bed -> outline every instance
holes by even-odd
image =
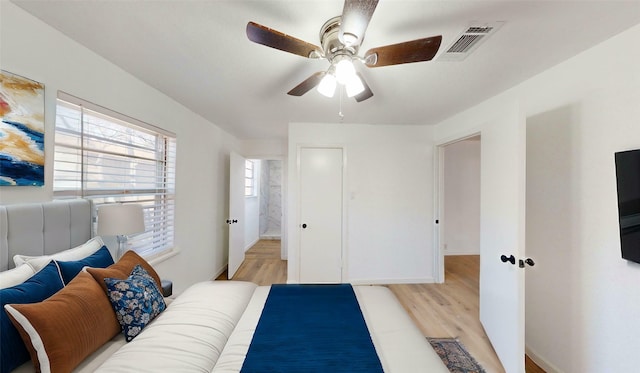
[[[141,333],[128,343],[121,332],[93,350],[73,368],[73,372],[199,372],[282,371],[271,367],[250,365],[251,361],[261,362],[265,355],[256,355],[256,351],[260,352],[259,334],[276,335],[265,328],[267,318],[276,312],[270,311],[277,292],[299,289],[306,294],[312,285],[289,285],[259,286],[251,283],[234,281],[206,281],[193,285],[178,296],[167,299],[167,308],[143,329]],[[59,253],[82,244],[91,239],[92,205],[86,200],[72,200],[35,204],[0,206],[0,264],[3,271],[13,269],[12,257],[17,254],[37,256]],[[362,319],[378,364],[383,372],[449,372],[394,296],[387,288],[379,286],[352,286],[342,284],[335,287],[355,297],[359,312],[356,318]],[[340,350],[330,354],[351,357],[328,368],[325,361],[318,361],[304,371],[352,371],[348,364],[361,367],[361,371],[371,371],[351,352],[345,352],[342,346]],[[303,342],[288,343],[294,336],[271,342],[262,342],[263,354],[278,356],[277,352],[307,344]],[[322,345],[335,346],[345,335],[323,337]],[[34,368],[30,361],[17,368],[15,372],[33,372]],[[316,360],[312,350],[311,357],[298,360]],[[309,342],[316,338],[304,336]],[[285,357],[292,352],[282,352]],[[310,313],[308,309],[301,314]]]

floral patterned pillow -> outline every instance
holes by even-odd
[[[136,265],[128,278],[123,280],[111,278],[104,279],[108,289],[108,296],[124,333],[127,343],[135,338],[149,322],[167,308],[163,297],[152,277],[140,265]]]

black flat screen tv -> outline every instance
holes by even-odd
[[[616,176],[617,188],[620,238],[622,254],[622,258],[635,262],[640,263],[640,149],[620,152],[615,153]]]

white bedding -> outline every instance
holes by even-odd
[[[130,373],[158,372],[211,372],[228,339],[242,315],[254,292],[256,285],[248,282],[221,282],[209,281],[196,284],[190,287],[173,301],[171,305],[138,336],[116,352],[95,371],[98,372]]]
[[[269,292],[270,287],[257,285],[247,282],[209,281],[193,285],[173,301],[161,315],[130,343],[126,343],[121,333],[85,360],[74,372],[152,373],[161,372],[239,372]],[[422,372],[447,373],[448,370],[389,289],[378,286],[354,286],[354,290],[379,357],[385,372]],[[30,362],[18,368],[18,372],[32,372],[33,368]]]

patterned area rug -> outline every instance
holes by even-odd
[[[450,371],[453,373],[486,373],[479,363],[475,360],[458,340],[453,338],[427,338],[436,352]]]

